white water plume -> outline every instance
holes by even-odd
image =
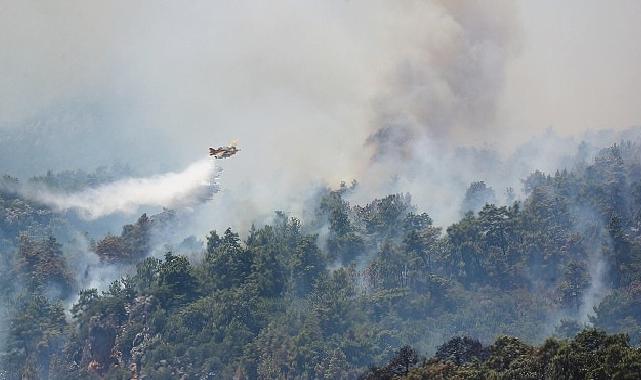
[[[72,210],[85,219],[94,219],[116,213],[132,214],[136,212],[141,206],[160,206],[174,208],[194,206],[208,201],[219,190],[217,180],[223,169],[217,167],[213,158],[209,158],[195,162],[182,171],[175,173],[169,173],[142,178],[127,178],[73,193],[55,192],[45,188],[29,188],[22,191],[24,196],[47,205],[60,212]]]

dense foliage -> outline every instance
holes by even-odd
[[[0,196],[0,235],[2,287],[0,378],[204,378],[394,378],[602,378],[607,375],[638,379],[640,359],[641,313],[641,150],[637,144],[626,143],[603,150],[593,161],[552,175],[536,172],[523,180],[524,200],[497,205],[494,191],[483,182],[475,182],[468,189],[461,219],[445,229],[435,226],[429,215],[416,209],[409,194],[393,194],[364,205],[351,205],[350,195],[359,185],[321,191],[311,217],[305,222],[278,212],[271,223],[244,231],[211,231],[199,253],[166,250],[164,256],[149,255],[153,238],[164,235],[171,224],[171,212],[141,217],[133,224],[122,227],[120,235],[107,234],[87,244],[99,261],[91,265],[120,268],[121,277],[102,290],[80,288],[69,246],[73,221],[10,191],[18,180],[7,177]],[[74,188],[77,182],[49,173],[45,180],[62,187],[67,179]],[[434,359],[420,361],[420,355],[435,353]],[[600,330],[584,329],[587,323]]]
[[[433,357],[419,363],[416,351],[408,346],[401,348],[388,364],[379,368],[375,367],[368,370],[361,378],[367,380],[404,379],[530,379],[641,379],[641,349],[630,346],[628,337],[623,334],[610,335],[595,329],[584,329],[572,339],[562,340],[551,338],[538,347],[531,346],[514,337],[500,336],[490,346],[486,347],[476,340],[466,337],[457,337],[442,345]]]

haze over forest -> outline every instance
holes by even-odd
[[[488,1],[242,1],[230,3],[197,1],[187,3],[7,1],[0,3],[0,322],[0,379],[65,378],[262,378],[580,378],[641,376],[641,68],[641,4],[635,1]],[[207,147],[227,146],[234,139],[242,151],[224,160],[207,156]]]

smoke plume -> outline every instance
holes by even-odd
[[[639,1],[607,2],[573,0],[561,5],[548,0],[535,2],[414,0],[399,2],[379,0],[300,2],[290,0],[218,2],[197,0],[188,4],[115,1],[99,4],[70,0],[62,8],[27,0],[5,4],[0,15],[0,67],[0,158],[5,172],[21,177],[68,169],[89,169],[119,161],[133,165],[143,175],[178,170],[193,161],[204,140],[214,144],[237,138],[243,141],[243,155],[228,164],[234,167],[226,178],[228,215],[210,212],[217,220],[244,219],[278,209],[290,210],[304,198],[310,183],[338,184],[342,180],[358,179],[365,200],[391,191],[416,192],[414,199],[442,225],[457,215],[464,189],[472,180],[484,180],[500,194],[503,186],[466,165],[475,159],[457,159],[456,145],[488,143],[505,160],[516,146],[551,126],[562,138],[588,128],[624,128],[640,123],[641,111],[635,102],[641,81],[638,70],[641,57],[631,36],[639,34]],[[547,155],[531,155],[530,166],[540,168]],[[449,204],[454,211],[436,209]],[[208,228],[218,221],[207,220]]]

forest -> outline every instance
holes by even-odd
[[[16,189],[23,182],[63,189],[79,189],[110,181],[123,170],[101,169],[94,172],[68,171],[25,179],[3,176],[0,188],[0,379],[573,379],[641,379],[641,144],[625,140],[601,150],[592,158],[553,173],[533,172],[521,181],[522,189],[496,189],[482,180],[469,184],[457,223],[442,227],[435,224],[427,211],[413,205],[411,193],[391,194],[364,204],[353,203],[350,196],[359,186],[358,182],[320,189],[305,220],[276,210],[270,223],[252,226],[248,231],[213,230],[206,236],[184,236],[180,244],[167,245],[161,254],[151,248],[172,233],[177,215],[173,210],[144,214],[122,226],[119,232],[96,236],[84,221],[23,197]],[[118,273],[107,285],[91,281],[91,275],[102,267]],[[96,258],[87,264],[86,255]]]

